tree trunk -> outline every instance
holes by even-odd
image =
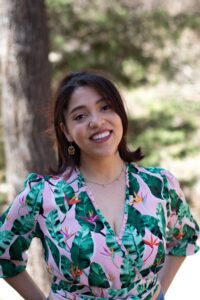
[[[12,199],[21,188],[24,177],[31,171],[42,173],[46,170],[50,162],[54,161],[54,152],[49,138],[45,132],[47,128],[47,113],[49,109],[50,100],[51,96],[50,91],[50,68],[48,60],[48,54],[49,50],[48,43],[48,32],[46,24],[46,18],[44,0],[1,0],[2,21],[1,28],[2,58],[2,111],[5,142],[6,166],[6,178],[10,186],[9,191],[9,199]]]
[[[6,163],[6,177],[9,188],[8,197],[9,201],[22,189],[24,180],[28,172],[33,172],[44,173],[49,166],[49,162],[54,163],[55,159],[55,155],[50,138],[45,132],[48,126],[47,118],[47,114],[49,110],[51,97],[50,88],[50,68],[48,60],[48,55],[49,49],[47,23],[45,9],[45,5],[43,0],[0,0],[1,18],[1,66],[2,88],[2,112],[4,135]],[[38,244],[34,242],[31,258],[31,266],[28,266],[32,274],[37,274],[34,278],[44,291],[48,289],[46,282],[47,277],[41,269],[41,261],[38,263],[38,257],[41,257],[41,248]]]

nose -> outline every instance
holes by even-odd
[[[105,122],[105,121],[99,114],[95,114],[91,116],[89,123],[89,127],[93,129],[93,128],[97,128],[102,127],[102,126]]]

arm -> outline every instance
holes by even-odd
[[[167,255],[166,258],[165,263],[163,267],[160,271],[158,275],[158,276],[160,280],[162,289],[165,295],[167,291],[177,272],[181,265],[185,259],[185,257],[181,256],[173,256]]]
[[[10,285],[26,300],[44,300],[46,299],[44,294],[43,293],[37,286],[33,280],[30,276],[26,271],[24,271],[13,277],[6,278],[5,281]]]

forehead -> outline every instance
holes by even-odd
[[[92,87],[86,86],[82,86],[84,87],[79,87],[75,89],[75,90],[72,94],[69,103],[69,111],[78,105],[82,105],[86,106],[91,105],[94,101],[94,103],[103,97]]]

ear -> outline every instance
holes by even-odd
[[[73,140],[68,132],[66,127],[64,123],[61,122],[60,125],[61,131],[62,131],[69,142],[73,142]]]

